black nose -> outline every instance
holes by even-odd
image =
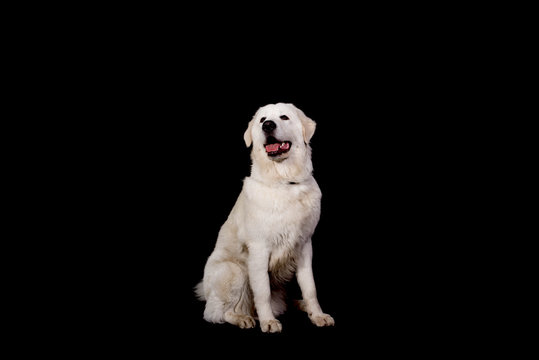
[[[276,127],[276,125],[273,121],[269,120],[268,120],[264,122],[262,126],[263,131],[268,133],[273,131]]]

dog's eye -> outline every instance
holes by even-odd
[[[281,114],[280,119],[285,120],[289,120],[289,119],[286,115],[282,115]]]
[[[266,117],[262,117],[260,120],[260,123],[264,122],[266,119]]]

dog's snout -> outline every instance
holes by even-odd
[[[276,124],[272,121],[271,120],[267,120],[263,123],[262,127],[263,131],[267,133],[271,132],[276,128]]]

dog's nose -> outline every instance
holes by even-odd
[[[276,125],[273,121],[269,120],[268,120],[264,122],[262,126],[263,131],[268,133],[273,131],[276,127]]]

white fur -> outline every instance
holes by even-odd
[[[204,270],[203,281],[197,285],[196,292],[201,299],[206,301],[204,320],[216,323],[228,322],[243,328],[255,327],[255,318],[259,319],[262,332],[281,332],[282,326],[276,318],[286,310],[283,286],[295,274],[303,296],[299,304],[301,309],[307,312],[312,322],[318,326],[334,325],[333,317],[323,313],[317,299],[311,264],[312,256],[311,237],[319,220],[321,192],[312,174],[311,150],[309,141],[315,130],[315,123],[292,104],[277,103],[261,107],[249,123],[244,139],[247,146],[253,145],[251,153],[252,164],[251,175],[244,179],[243,188],[227,220],[221,227],[213,253],[209,257]],[[264,117],[276,123],[274,137],[282,141],[290,141],[292,145],[289,151],[274,158],[269,157],[264,146],[266,139],[260,119]],[[280,115],[286,115],[290,120],[281,120]]]

